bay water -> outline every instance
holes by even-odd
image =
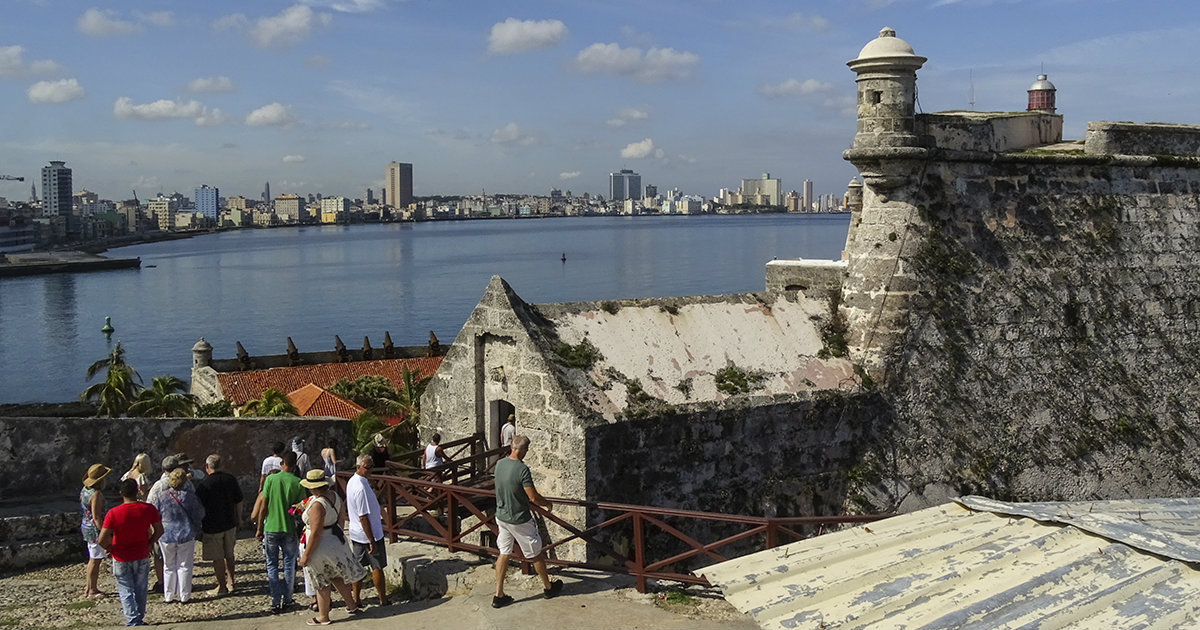
[[[237,340],[253,355],[284,354],[288,335],[301,352],[332,350],[338,334],[348,348],[361,348],[364,335],[378,349],[387,330],[396,345],[425,345],[432,330],[443,344],[451,343],[494,274],[503,277],[526,302],[538,303],[763,291],[765,263],[773,258],[837,259],[844,244],[850,215],[714,215],[710,216],[607,217],[461,221],[241,230],[110,250],[110,257],[141,257],[142,269],[0,279],[0,403],[74,401],[85,386],[86,366],[105,356],[119,339],[146,385],[156,375],[170,374],[189,380],[192,345],[203,336],[214,348],[214,358],[233,358]],[[108,315],[116,331],[108,341],[100,331]]]

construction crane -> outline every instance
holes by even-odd
[[[7,175],[0,174],[0,180],[21,181],[22,183],[25,179],[24,177]]]

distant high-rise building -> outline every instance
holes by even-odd
[[[797,212],[808,211],[801,208],[802,200],[800,195],[797,191],[793,190],[786,195],[785,202],[785,207],[788,212]]]
[[[741,203],[766,206],[783,206],[781,180],[777,178],[771,178],[769,173],[764,173],[760,179],[743,179],[740,191]]]
[[[803,183],[802,196],[803,211],[808,212],[812,211],[813,195],[813,186],[811,180],[806,179]]]
[[[658,194],[657,187],[654,185],[646,185],[644,189],[643,199],[652,199],[656,198]]]
[[[387,165],[385,176],[385,203],[397,209],[406,208],[413,201],[413,180],[412,163],[401,163],[393,161]]]
[[[269,204],[272,198],[271,195],[269,182],[266,182],[264,188],[262,195],[262,202],[265,204]]]
[[[160,193],[157,197],[151,200],[147,204],[148,210],[160,231],[169,231],[173,229],[175,225],[175,218],[178,207],[178,200],[173,196],[165,196]]]
[[[637,198],[642,189],[641,184],[641,176],[630,169],[621,169],[620,173],[610,173],[610,201],[620,201]]]
[[[196,211],[205,217],[214,221],[218,220],[219,214],[219,189],[205,184],[198,188],[194,189],[194,201]]]
[[[65,167],[65,161],[51,161],[49,165],[41,168],[43,197],[42,212],[43,216],[58,216],[67,217],[72,215],[73,196],[72,179],[72,169]]]
[[[31,190],[30,203],[33,204],[37,203],[38,199],[36,191],[36,183],[31,183]]]
[[[372,189],[368,187],[366,190],[366,194],[365,199],[366,204],[371,205],[375,203],[375,199],[374,194]]]

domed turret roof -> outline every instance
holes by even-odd
[[[1028,91],[1056,90],[1055,86],[1049,81],[1046,74],[1039,74],[1036,81],[1028,88]]]
[[[857,59],[864,59],[881,57],[916,56],[912,47],[903,39],[896,37],[895,30],[889,27],[884,27],[877,38],[867,43],[860,51]]]
[[[192,348],[193,352],[209,352],[213,349],[211,345],[202,337]]]
[[[846,63],[854,71],[858,73],[870,72],[915,71],[925,62],[927,58],[915,54],[913,48],[904,40],[897,37],[894,30],[889,27],[884,27],[880,32],[878,37],[867,43],[861,50],[858,57]]]

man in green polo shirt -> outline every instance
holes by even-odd
[[[499,461],[494,470],[496,501],[496,520],[499,531],[497,542],[500,554],[496,564],[497,589],[491,606],[500,608],[512,603],[514,598],[504,593],[505,575],[514,543],[519,544],[524,558],[532,560],[535,568],[543,584],[545,598],[552,598],[561,592],[563,585],[561,580],[550,581],[542,553],[542,545],[536,524],[529,509],[530,502],[551,512],[553,505],[539,493],[534,486],[530,469],[523,461],[529,449],[530,441],[526,436],[518,435],[513,438],[509,456]]]
[[[291,507],[304,499],[307,494],[300,485],[299,480],[293,473],[296,466],[296,452],[283,453],[280,472],[269,475],[265,480],[253,512],[257,517],[256,537],[262,542],[266,561],[266,569],[272,601],[271,613],[278,614],[296,606],[293,596],[293,590],[298,549],[298,536],[295,520],[288,512]]]

